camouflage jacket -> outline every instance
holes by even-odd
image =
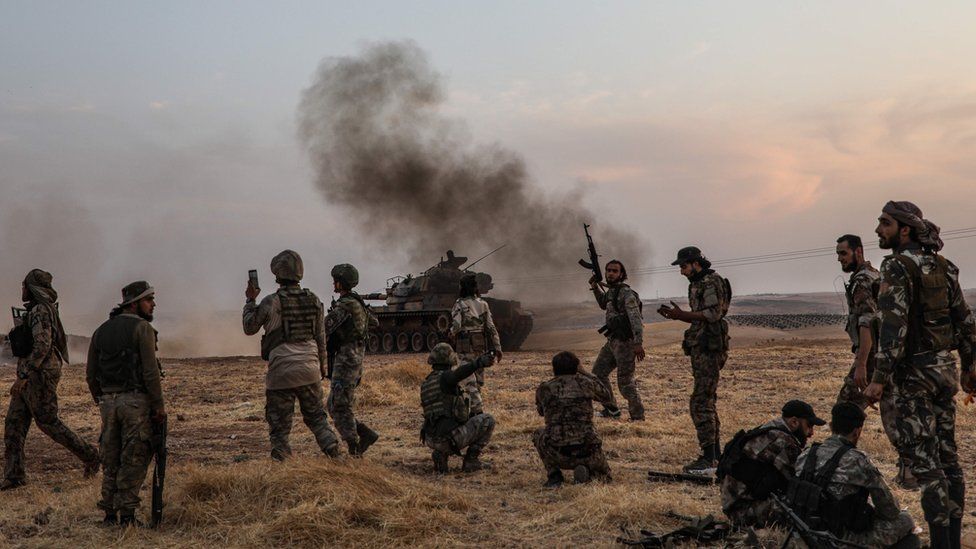
[[[877,365],[872,380],[882,384],[907,359],[906,346],[912,321],[910,312],[915,293],[913,278],[893,255],[885,258],[881,266],[881,281],[878,300],[880,321]],[[976,321],[964,298],[958,279],[958,269],[949,261],[948,275],[945,282],[949,299],[949,313],[955,334],[954,341],[960,356],[962,371],[973,371],[976,346]],[[926,252],[916,245],[896,252],[908,257],[918,265],[923,272],[931,272],[935,264],[934,254]],[[928,358],[931,366],[953,365],[954,361],[950,351],[941,351]],[[915,366],[925,366],[917,362]]]
[[[612,325],[617,317],[627,316],[632,332],[634,344],[642,344],[643,326],[640,297],[629,285],[621,283],[610,286],[606,292],[601,291],[598,286],[594,292],[597,302],[601,308],[606,311],[606,325]]]
[[[851,274],[846,290],[848,306],[848,315],[846,329],[852,343],[852,352],[857,353],[860,347],[860,338],[859,331],[861,327],[871,328],[874,339],[872,347],[872,355],[877,351],[877,322],[878,314],[877,297],[880,284],[880,272],[867,261],[859,270]]]
[[[52,314],[56,314],[57,304],[32,304],[24,321],[31,331],[33,342],[33,347],[30,356],[18,360],[17,371],[18,377],[26,378],[31,370],[55,369],[59,368],[66,357],[62,357],[55,343],[56,335],[56,321]]]
[[[706,321],[693,321],[685,332],[683,346],[686,352],[697,349],[709,352],[713,352],[727,349],[727,337],[728,329],[724,318],[728,312],[730,304],[730,296],[728,295],[724,278],[713,271],[706,270],[693,277],[689,285],[688,295],[690,311],[699,312],[705,316]],[[703,336],[714,339],[709,349],[702,348]],[[715,349],[718,345],[723,349]]]
[[[832,497],[839,500],[856,493],[863,489],[867,491],[871,502],[875,509],[875,515],[883,519],[894,520],[899,516],[898,502],[886,484],[881,474],[865,453],[855,447],[842,457],[834,474],[826,488]],[[817,452],[817,471],[821,470],[835,453],[843,446],[851,444],[847,439],[839,435],[832,435],[823,442]],[[803,468],[810,453],[808,448],[798,458],[795,469],[799,473]]]
[[[500,337],[493,320],[489,306],[484,300],[476,296],[471,296],[457,299],[451,311],[452,322],[450,333],[455,336],[463,332],[474,332],[483,333],[493,346],[491,348],[497,350],[501,349]]]
[[[761,428],[774,428],[746,442],[743,446],[743,457],[754,459],[761,462],[771,464],[785,479],[794,476],[794,465],[802,450],[801,443],[791,434],[780,429],[788,429],[785,422],[782,418],[776,418],[761,426]],[[750,504],[755,500],[749,492],[749,486],[727,474],[723,479],[721,487],[721,503],[723,511],[727,513],[735,508]]]
[[[552,443],[557,446],[564,446],[584,444],[596,444],[601,442],[593,426],[593,401],[595,400],[606,406],[612,404],[612,397],[608,389],[592,375],[582,371],[573,375],[561,375],[542,383],[536,391],[536,405],[538,414],[545,417],[545,428]]]
[[[358,344],[365,341],[369,325],[370,317],[359,297],[352,293],[348,293],[338,298],[325,316],[325,330],[329,338],[336,338],[338,346],[350,344]]]

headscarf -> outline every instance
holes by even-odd
[[[28,290],[29,296],[28,308],[39,306],[45,307],[51,316],[53,333],[52,340],[64,363],[69,361],[66,335],[61,321],[57,304],[58,295],[52,286],[53,276],[49,273],[40,269],[32,269],[24,279],[24,283]]]
[[[915,229],[920,244],[925,248],[937,252],[943,248],[944,244],[940,236],[940,227],[924,218],[922,211],[914,204],[908,201],[889,201],[883,208],[883,213],[888,214],[898,222]]]

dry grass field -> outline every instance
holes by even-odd
[[[421,355],[368,356],[358,404],[361,416],[383,436],[364,458],[333,461],[321,456],[306,428],[297,417],[292,436],[296,459],[282,465],[270,462],[263,412],[263,362],[254,357],[167,360],[165,383],[171,427],[166,517],[159,531],[102,529],[97,508],[98,480],[82,480],[80,463],[33,428],[29,437],[29,485],[0,495],[0,545],[33,547],[200,546],[416,546],[612,546],[622,526],[663,531],[680,525],[668,512],[690,515],[720,513],[717,488],[677,484],[650,484],[644,479],[647,468],[678,471],[697,451],[686,405],[692,377],[674,337],[678,330],[669,322],[652,327],[654,346],[639,370],[649,421],[641,423],[597,419],[615,478],[611,484],[569,485],[557,490],[543,489],[544,476],[529,437],[541,423],[533,405],[534,388],[549,376],[551,348],[574,347],[587,365],[595,358],[600,339],[557,332],[539,335],[530,342],[536,350],[509,354],[488,373],[485,399],[498,427],[485,456],[493,463],[492,471],[471,475],[434,476],[427,451],[417,440],[420,423],[418,385],[429,369]],[[719,406],[725,440],[737,430],[766,421],[790,398],[806,398],[821,414],[827,414],[850,360],[848,345],[840,338],[825,339],[822,333],[785,335],[743,330],[738,335],[721,383]],[[62,418],[90,441],[98,437],[98,417],[84,386],[82,365],[66,366],[61,386]],[[888,447],[875,412],[870,415],[862,445],[889,478],[894,475],[895,453]],[[974,410],[960,405],[958,435],[966,472],[972,474]],[[917,493],[895,490],[902,504],[921,519]],[[4,367],[0,381],[6,388],[13,380],[13,370]],[[971,528],[974,521],[967,511],[965,526]],[[968,506],[973,511],[973,492],[970,488]]]

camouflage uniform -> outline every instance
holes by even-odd
[[[889,489],[879,471],[864,452],[853,448],[842,457],[835,472],[826,486],[826,490],[836,502],[866,492],[873,506],[873,518],[870,528],[865,531],[855,532],[845,531],[842,536],[844,540],[857,544],[872,547],[890,547],[913,531],[914,523],[908,511],[900,511],[897,501]],[[816,453],[816,472],[822,470],[833,455],[843,447],[852,445],[844,436],[832,435],[821,444]],[[798,474],[802,471],[810,454],[809,448],[799,456],[795,468]]]
[[[589,472],[609,479],[610,469],[602,449],[602,443],[593,426],[593,401],[595,400],[608,407],[613,401],[612,391],[602,382],[587,372],[579,372],[573,375],[559,375],[541,384],[536,391],[536,405],[539,415],[544,416],[546,425],[533,433],[533,442],[549,475],[558,474],[561,469],[573,469],[581,465],[586,467]]]
[[[462,364],[473,361],[488,350],[501,350],[500,338],[492,318],[490,308],[484,300],[475,295],[458,299],[452,309],[452,324],[449,332],[455,339],[458,358]],[[463,381],[462,385],[469,398],[472,415],[483,412],[483,403],[480,389],[484,384],[484,369],[480,369]]]
[[[25,481],[24,448],[27,435],[32,419],[41,431],[66,448],[87,464],[97,463],[99,458],[97,449],[82,439],[63,423],[59,416],[57,389],[61,375],[62,359],[67,360],[67,350],[64,344],[64,335],[57,315],[56,294],[48,288],[54,298],[39,302],[33,302],[28,305],[29,311],[25,320],[33,335],[33,347],[30,357],[18,359],[17,372],[18,380],[26,380],[26,384],[18,395],[11,395],[5,422],[4,438],[5,450],[5,478],[8,483],[21,484]]]
[[[955,438],[955,405],[953,397],[958,390],[958,378],[955,362],[949,348],[927,351],[913,348],[923,335],[913,314],[920,305],[915,296],[919,295],[918,281],[898,259],[898,255],[906,257],[925,275],[935,271],[941,257],[922,250],[919,245],[913,244],[887,257],[881,265],[882,282],[879,297],[881,319],[878,355],[873,381],[881,384],[892,378],[898,415],[897,422],[901,449],[911,461],[912,472],[918,481],[922,492],[921,501],[926,521],[941,527],[948,527],[951,519],[959,519],[963,514],[965,485],[962,470],[959,466]],[[928,279],[926,289],[930,289],[930,283],[946,300],[949,309],[937,312],[943,318],[931,318],[926,310],[926,326],[949,327],[952,341],[946,344],[958,349],[963,372],[973,371],[976,345],[976,325],[971,311],[965,301],[958,280],[958,269],[950,262],[943,260],[947,276],[935,284]]]
[[[335,338],[329,345],[336,349],[332,362],[331,385],[328,401],[328,408],[340,436],[353,448],[364,434],[376,435],[363,423],[355,418],[353,410],[355,402],[355,391],[361,381],[363,373],[363,361],[365,353],[365,340],[369,318],[368,314],[358,295],[349,292],[341,296],[327,314],[325,321],[326,329],[329,338]]]
[[[157,334],[149,322],[134,314],[116,312],[94,332],[89,349],[86,375],[89,388],[94,399],[99,403],[102,422],[100,449],[102,458],[103,478],[99,508],[109,513],[119,512],[123,515],[133,515],[140,502],[139,493],[144,481],[152,458],[151,437],[151,412],[164,408],[161,384],[161,369],[156,357]]]
[[[744,443],[742,449],[743,457],[771,465],[785,479],[794,476],[794,465],[802,450],[802,444],[790,431],[783,418],[777,418],[759,427],[770,430],[757,435]],[[727,474],[721,481],[721,503],[723,511],[732,523],[740,527],[749,526],[761,527],[781,520],[781,511],[771,498],[758,499],[751,494],[749,485]]]
[[[637,420],[643,419],[645,412],[635,375],[635,346],[642,345],[643,327],[640,297],[625,283],[611,285],[605,294],[598,287],[593,291],[599,306],[606,311],[606,326],[624,325],[629,321],[629,331],[609,329],[606,333],[608,340],[601,350],[593,365],[592,372],[606,387],[610,397],[606,407],[612,410],[618,409],[609,378],[609,374],[616,368],[618,387],[621,394],[627,401],[630,418]]]
[[[727,360],[728,342],[728,327],[724,318],[728,311],[730,303],[725,280],[711,269],[705,269],[691,277],[689,288],[689,306],[691,311],[701,313],[706,316],[706,321],[693,321],[685,332],[682,346],[685,353],[690,357],[694,382],[694,386],[689,405],[691,417],[697,433],[699,445],[704,449],[712,445],[719,449],[720,421],[716,410],[717,394],[720,372]]]
[[[265,333],[262,343],[262,354],[268,358],[265,416],[268,424],[272,459],[284,460],[292,454],[289,442],[296,399],[305,424],[313,434],[321,452],[334,457],[339,455],[338,438],[330,425],[323,401],[322,372],[326,359],[326,347],[324,309],[318,297],[309,290],[300,288],[297,284],[288,284],[262,299],[260,305],[250,300],[243,307],[242,320],[245,334],[253,335],[263,328]],[[285,322],[295,321],[297,337],[285,337],[282,333]],[[283,310],[283,302],[300,310],[295,312]],[[308,312],[302,314],[303,303]]]

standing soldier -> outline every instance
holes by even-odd
[[[61,375],[62,363],[69,361],[66,337],[59,315],[57,293],[52,286],[52,275],[40,269],[33,269],[27,274],[22,286],[22,297],[28,312],[21,329],[30,331],[26,335],[32,339],[32,347],[18,357],[17,378],[10,391],[11,396],[5,422],[4,438],[5,450],[5,472],[0,489],[8,490],[25,485],[24,446],[32,419],[41,431],[68,449],[85,463],[85,478],[93,477],[98,471],[99,459],[97,448],[83,440],[62,422],[59,416],[57,388]]]
[[[912,471],[921,488],[921,503],[929,528],[932,548],[959,547],[965,491],[964,474],[958,462],[955,438],[955,394],[958,390],[957,374],[966,393],[976,391],[974,356],[976,349],[976,323],[959,285],[957,267],[937,252],[943,247],[939,227],[925,219],[920,209],[910,202],[889,201],[884,207],[876,230],[881,248],[893,251],[882,263],[879,305],[881,317],[878,360],[871,384],[865,389],[865,396],[873,402],[882,399],[888,378],[892,380],[897,410],[900,448],[910,457]],[[962,373],[958,376],[952,349],[958,350]]]
[[[264,333],[261,342],[262,358],[269,362],[266,377],[266,419],[268,423],[272,458],[281,462],[292,454],[289,442],[296,399],[305,423],[312,432],[321,451],[333,458],[339,456],[338,439],[329,424],[323,401],[322,381],[324,377],[327,356],[325,335],[324,308],[320,300],[312,291],[300,287],[304,269],[301,257],[295,251],[285,250],[271,260],[271,269],[279,286],[278,290],[262,299],[259,306],[255,301],[261,290],[249,281],[245,292],[246,300],[242,316],[244,333],[253,336],[263,327]]]
[[[156,357],[157,333],[151,325],[155,305],[153,288],[143,280],[126,285],[122,291],[122,302],[110,314],[110,318],[94,332],[88,352],[87,381],[93,399],[99,404],[102,423],[100,442],[103,471],[101,498],[97,506],[105,512],[104,524],[136,525],[135,512],[140,502],[139,494],[153,454],[150,442],[151,422],[159,424],[167,420],[161,385],[161,367]]]
[[[609,289],[604,291],[594,278],[590,278],[590,286],[600,308],[606,311],[606,323],[600,330],[607,338],[592,368],[592,372],[607,388],[611,398],[600,413],[602,417],[620,417],[621,413],[613,393],[608,375],[616,368],[619,392],[628,402],[629,417],[631,421],[644,421],[644,411],[635,375],[635,361],[643,361],[645,357],[642,338],[643,334],[642,305],[638,294],[625,283],[627,276],[625,267],[619,260],[613,259],[605,264],[605,278]]]
[[[462,472],[475,472],[488,467],[479,458],[481,452],[487,445],[492,435],[495,423],[493,417],[485,413],[471,414],[468,398],[458,385],[472,375],[475,370],[493,365],[493,356],[486,353],[457,368],[458,357],[448,343],[438,343],[427,358],[432,370],[420,386],[420,395],[424,418],[420,440],[431,449],[434,468],[437,473],[449,472],[448,461],[450,454],[460,455],[461,450],[467,448],[462,465]]]
[[[683,468],[687,473],[710,473],[716,466],[720,451],[720,421],[716,410],[717,390],[721,370],[726,363],[729,345],[728,325],[724,318],[728,312],[731,296],[731,288],[728,281],[711,269],[711,263],[697,247],[687,247],[680,250],[673,264],[679,266],[681,274],[689,279],[689,311],[685,311],[672,301],[671,307],[663,306],[657,311],[664,317],[690,323],[690,327],[686,330],[682,344],[683,351],[691,360],[694,382],[694,388],[690,400],[690,414],[696,430],[702,454]]]
[[[351,264],[338,264],[330,271],[334,282],[334,290],[340,297],[334,303],[325,319],[326,330],[329,341],[331,372],[331,384],[328,407],[340,435],[346,442],[351,455],[360,457],[380,436],[354,416],[355,392],[362,378],[366,339],[372,318],[361,297],[351,290],[359,283],[359,271]]]
[[[479,294],[476,273],[465,273],[460,280],[459,298],[453,306],[450,333],[454,340],[459,361],[463,364],[473,361],[479,356],[490,350],[495,356],[496,360],[500,360],[502,355],[499,335],[492,318],[489,307]],[[484,384],[484,369],[478,369],[473,375],[463,381],[464,391],[468,394],[471,414],[476,415],[483,412],[483,402],[480,389]]]
[[[557,487],[564,481],[562,469],[574,469],[574,483],[588,482],[592,475],[610,481],[610,469],[602,449],[602,441],[593,427],[593,400],[597,401],[606,406],[612,405],[612,392],[607,386],[589,373],[579,370],[579,360],[572,352],[564,351],[555,355],[552,360],[554,378],[541,384],[536,391],[536,405],[538,413],[545,418],[545,426],[534,432],[533,441],[547,473],[546,487]]]
[[[845,286],[848,309],[846,329],[851,340],[854,363],[844,380],[836,402],[851,402],[864,410],[869,404],[863,393],[873,375],[876,362],[878,322],[877,296],[881,281],[880,273],[865,259],[862,241],[859,236],[848,234],[837,239],[836,254],[843,271],[850,274],[849,282]],[[883,428],[893,447],[898,451],[898,435],[896,421],[897,411],[889,380],[884,396],[880,402],[880,412]],[[917,489],[917,483],[912,475],[906,458],[899,453],[899,472],[895,480],[902,488]]]

